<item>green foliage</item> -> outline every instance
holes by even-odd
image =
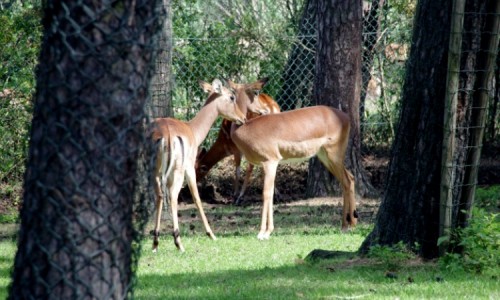
[[[29,127],[32,115],[30,98],[20,95],[5,89],[4,93],[11,93],[0,98],[0,157],[2,157],[2,164],[0,164],[0,182],[7,181],[14,185],[18,182],[22,180],[22,175],[24,172],[24,164],[27,153],[28,145],[28,139]]]
[[[41,36],[41,9],[35,5],[21,5],[16,1],[8,10],[0,10],[0,43],[2,47],[0,54],[0,157],[2,157],[2,164],[0,164],[0,182],[9,182],[14,185],[21,181],[24,170],[24,162],[27,154],[28,142],[28,135],[32,112],[31,96],[35,88],[35,81],[34,70],[37,63]],[[1,197],[4,198],[9,188],[2,185]]]
[[[406,62],[408,58],[411,41],[411,29],[416,3],[416,1],[408,0],[389,1],[384,5],[383,16],[380,31],[382,32],[377,43],[373,62],[372,73],[372,80],[376,83],[378,91],[375,99],[367,99],[365,105],[365,116],[363,132],[363,143],[367,146],[388,147],[392,144],[395,134],[395,127],[399,116],[401,99],[406,69]]]
[[[406,261],[415,257],[415,254],[411,251],[408,246],[401,241],[396,244],[391,246],[381,245],[376,245],[370,248],[368,255],[368,257],[373,258],[384,266],[385,266],[386,270],[395,271],[399,269]]]
[[[278,75],[286,64],[288,51],[292,44],[289,37],[295,35],[297,23],[291,21],[299,18],[302,0],[285,4],[279,1],[268,0],[249,3],[222,0],[217,2],[194,0],[183,1],[175,0],[172,4],[173,51],[172,68],[175,84],[172,96],[174,117],[185,120],[192,119],[204,103],[205,96],[198,85],[198,80],[210,81],[215,78],[224,78],[243,83],[247,83],[263,77],[272,78],[263,91],[273,96],[277,95],[280,86]],[[217,131],[211,131],[202,145],[207,147],[217,138]]]
[[[17,223],[20,221],[19,218],[19,214],[16,212],[10,212],[12,213],[4,214],[0,214],[0,224],[8,224]]]
[[[34,70],[37,63],[40,46],[41,32],[41,11],[39,7],[29,7],[25,8],[0,10],[0,43],[2,46],[2,51],[0,51],[0,87],[2,90],[7,89],[11,89],[24,95],[29,95],[33,93],[35,85]]]
[[[500,214],[490,213],[480,208],[473,208],[472,216],[467,227],[457,229],[451,234],[450,241],[450,245],[455,245],[452,250],[440,259],[440,263],[443,268],[452,268],[450,269],[462,268],[467,271],[471,271],[478,273],[495,274],[500,267]]]
[[[296,28],[290,19],[296,19],[300,12],[302,1],[291,3],[287,6],[280,2],[269,0],[251,3],[246,6],[241,2],[226,3],[222,1],[217,2],[191,0],[187,1],[173,1],[173,23],[174,37],[173,70],[176,82],[173,98],[173,104],[176,109],[176,117],[183,118],[191,118],[203,103],[202,91],[198,87],[197,81],[200,79],[209,81],[215,78],[227,78],[239,82],[250,82],[262,77],[270,76],[278,70],[282,70],[287,59],[286,55],[291,45],[290,41],[285,41],[290,35],[294,35]],[[266,92],[272,95],[277,94],[278,85],[271,83],[266,88]],[[224,7],[231,7],[231,11],[227,11]],[[187,108],[181,112],[179,108]]]
[[[498,212],[500,205],[499,200],[500,202],[500,185],[494,185],[489,187],[481,188],[477,188],[475,194],[474,205],[479,208],[482,208],[490,212]]]

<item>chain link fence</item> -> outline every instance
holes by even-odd
[[[171,67],[172,77],[165,80],[165,85],[171,86],[171,100],[153,104],[155,107],[169,105],[159,111],[172,112],[176,118],[191,119],[202,104],[202,97],[197,85],[197,79],[227,78],[237,82],[249,82],[267,76],[271,79],[263,91],[272,96],[278,103],[283,111],[311,105],[314,80],[316,42],[315,1],[298,1],[295,10],[268,0],[265,7],[247,7],[247,11],[259,11],[257,19],[250,13],[246,14],[236,6],[228,5],[222,8],[223,1],[192,1],[187,5],[180,4],[172,6],[173,25],[176,29],[173,34]],[[365,19],[363,33],[364,40],[362,97],[361,104],[361,123],[364,143],[368,146],[389,146],[394,135],[394,125],[397,120],[398,110],[398,102],[401,90],[405,64],[408,54],[412,19],[414,6],[405,10],[387,5],[373,7],[370,2],[364,1],[364,11]],[[217,127],[204,143],[211,144],[215,138]]]
[[[466,227],[471,217],[475,191],[478,181],[478,172],[480,165],[480,158],[484,143],[488,110],[494,105],[498,73],[497,56],[499,52],[500,16],[500,2],[486,1],[478,3],[471,1],[458,0],[454,2],[450,38],[446,98],[443,136],[443,153],[441,171],[440,220],[440,236],[447,237],[456,229]],[[447,240],[441,246],[441,251],[445,251],[448,244]]]

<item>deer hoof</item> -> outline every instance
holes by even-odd
[[[209,237],[210,238],[213,240],[217,240],[216,236],[211,232],[207,232],[207,234]]]
[[[268,240],[270,237],[270,233],[266,232],[262,232],[264,233],[259,233],[257,237],[260,240]]]

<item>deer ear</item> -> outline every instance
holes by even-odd
[[[235,89],[237,88],[236,84],[231,80],[227,79],[227,83],[230,88]]]
[[[265,77],[257,81],[261,82],[262,86],[262,88],[266,85],[269,80],[269,77]]]
[[[270,79],[267,77],[260,79],[255,82],[252,83],[248,85],[248,88],[252,90],[253,92],[257,94],[261,91],[268,81]]]
[[[203,90],[204,92],[208,93],[212,92],[212,86],[208,83],[201,80],[198,80],[198,82],[200,86]]]
[[[222,89],[223,85],[221,81],[219,79],[215,79],[212,83],[212,87],[213,91],[220,94],[222,93]]]

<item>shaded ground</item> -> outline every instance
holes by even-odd
[[[216,165],[205,179],[201,181],[202,187],[200,193],[203,200],[209,203],[218,203],[220,204],[232,202],[233,185],[233,181],[235,170],[232,157],[228,157]],[[281,164],[278,168],[276,179],[276,187],[280,193],[280,197],[276,197],[275,203],[287,203],[303,199],[305,194],[308,170],[308,162],[303,162],[299,164]],[[363,163],[375,188],[382,192],[384,187],[389,161],[390,152],[386,151],[370,151],[370,154],[363,157]],[[478,181],[479,185],[491,185],[500,183],[500,147],[489,147],[484,149],[478,175]],[[261,168],[254,168],[254,170],[251,183],[245,195],[245,204],[260,203],[261,199],[262,184],[262,175]],[[191,197],[188,190],[184,189],[181,195],[180,201],[186,201],[190,202]],[[242,171],[246,170],[246,165],[243,165]],[[357,199],[358,202],[364,199]]]
[[[217,204],[227,204],[232,202],[234,168],[232,158],[229,157],[219,163],[201,183],[200,192],[204,202]],[[279,166],[276,179],[276,185],[281,197],[276,197],[275,203],[290,203],[304,198],[308,169],[307,161],[299,164],[283,164]],[[500,145],[487,147],[483,149],[478,181],[479,185],[500,184]],[[384,186],[390,155],[389,151],[370,150],[370,153],[363,156],[363,163],[370,176],[372,184],[381,192]],[[0,182],[0,215],[8,214],[19,209],[22,196],[22,188],[21,184],[14,186],[4,182]],[[262,177],[261,170],[258,166],[254,171],[250,185],[246,193],[244,205],[260,204],[261,199]],[[191,197],[188,191],[184,189],[179,200],[191,203]],[[357,199],[358,205],[364,205],[364,199]],[[246,165],[242,165],[245,171]]]

